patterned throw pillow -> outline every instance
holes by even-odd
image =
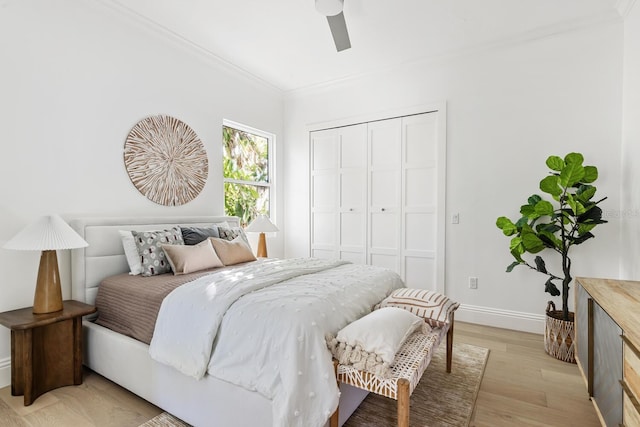
[[[401,288],[394,291],[380,303],[373,308],[376,309],[387,307],[397,307],[405,309],[418,316],[424,318],[427,323],[433,327],[441,327],[446,325],[449,320],[449,315],[459,307],[459,303],[452,301],[447,297],[437,292],[421,289],[405,288]]]
[[[141,276],[151,276],[171,272],[171,267],[162,248],[161,244],[184,244],[180,226],[176,226],[170,229],[154,231],[132,231],[141,261],[142,271]]]
[[[239,236],[249,245],[249,241],[244,231],[241,227],[233,227],[227,228],[218,226],[218,232],[221,239],[232,241]]]

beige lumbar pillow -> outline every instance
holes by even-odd
[[[237,236],[236,238],[230,241],[228,240],[210,237],[209,239],[213,245],[218,256],[225,266],[256,260],[256,258],[253,254],[251,249],[241,236]]]
[[[195,245],[167,245],[163,244],[162,247],[168,259],[172,270],[175,275],[185,274],[207,269],[224,266],[222,262],[217,255],[210,241],[206,239],[200,243]]]

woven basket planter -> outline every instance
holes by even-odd
[[[551,301],[549,301],[546,312],[546,318],[544,338],[544,344],[546,353],[555,358],[570,363],[576,363],[575,358],[575,334],[574,313],[570,312],[568,321],[562,320],[563,314],[562,310],[556,310],[555,304]]]

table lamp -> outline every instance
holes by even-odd
[[[86,247],[88,243],[83,239],[58,215],[48,215],[40,218],[35,222],[26,227],[3,246],[5,249],[22,250],[42,250],[34,298],[33,313],[38,314],[50,313],[62,310],[63,306],[56,250]]]
[[[270,220],[267,216],[263,214],[259,214],[245,229],[246,232],[260,232],[257,251],[257,257],[267,257],[267,252],[265,232],[275,232],[280,231]]]

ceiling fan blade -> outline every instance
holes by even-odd
[[[341,12],[334,16],[327,16],[328,23],[338,52],[347,49],[351,48],[351,45],[343,12]]]

